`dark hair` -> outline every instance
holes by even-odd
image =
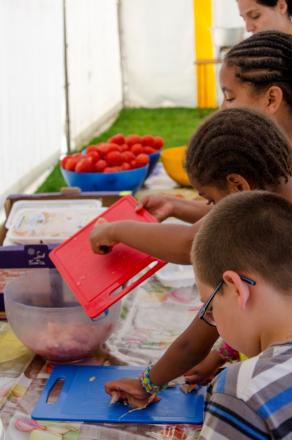
[[[292,111],[292,35],[280,32],[270,31],[257,33],[231,48],[224,60],[228,66],[236,66],[236,77],[243,82],[248,82],[259,92],[275,84],[282,89],[284,99]]]
[[[274,7],[277,5],[278,1],[279,0],[256,0],[257,3],[268,7]],[[287,12],[289,17],[291,17],[292,15],[292,0],[286,0],[287,8]]]
[[[292,289],[292,204],[280,196],[266,191],[253,191],[231,194],[219,202],[205,217],[202,225],[195,238],[191,254],[196,273],[199,279],[213,287],[222,279],[223,273],[227,270],[231,270],[248,275],[249,272],[258,274],[277,288],[284,292]]]
[[[266,189],[267,185],[278,184],[282,177],[287,182],[292,173],[292,159],[291,150],[287,139],[277,127],[274,122],[258,112],[250,109],[237,109],[233,108],[216,112],[205,120],[190,140],[186,156],[186,169],[190,179],[194,178],[202,185],[212,184],[218,187],[226,188],[226,178],[229,174],[234,173],[241,175],[257,189]]]

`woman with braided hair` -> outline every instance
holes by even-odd
[[[292,0],[237,0],[240,14],[245,22],[246,30],[253,33],[270,30],[285,32],[285,33],[292,34],[292,24],[291,20],[292,14]]]

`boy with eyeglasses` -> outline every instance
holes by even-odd
[[[215,325],[223,339],[234,348],[248,356],[248,360],[227,366],[214,380],[209,389],[204,423],[200,438],[221,440],[228,439],[292,439],[292,242],[292,204],[279,196],[268,192],[254,191],[229,196],[212,209],[205,219],[203,226],[197,235],[192,248],[192,259],[201,297],[204,304],[199,313],[200,318],[211,325]]]
[[[229,195],[217,204],[205,218],[193,244],[191,255],[199,291],[204,304],[199,312],[199,318],[211,326],[216,326],[219,333],[230,346],[248,356],[248,360],[230,365],[221,372],[213,381],[209,389],[206,405],[205,417],[200,439],[229,440],[258,439],[292,439],[292,236],[292,204],[280,196],[266,191],[252,191]],[[148,400],[150,395],[159,393],[163,386],[152,383],[151,368],[145,370],[140,379],[140,389],[136,380],[129,378],[111,382],[105,386],[109,394],[118,389],[124,399],[129,395],[138,399],[142,398],[142,390]],[[165,372],[172,366],[164,364]],[[177,364],[183,361],[177,356]]]

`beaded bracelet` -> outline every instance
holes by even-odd
[[[142,386],[145,390],[148,393],[152,395],[154,394],[156,395],[163,390],[167,388],[168,384],[161,385],[161,386],[153,384],[150,378],[150,373],[152,366],[150,365],[144,370],[139,378],[140,382]]]

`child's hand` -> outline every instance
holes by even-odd
[[[90,241],[93,252],[97,253],[104,254],[110,251],[112,246],[117,243],[113,237],[113,233],[114,225],[116,222],[112,223],[108,223],[104,218],[99,218],[90,233]]]
[[[207,355],[205,359],[191,369],[186,373],[184,374],[186,382],[188,383],[205,385],[211,381],[215,375],[217,371],[225,362],[224,360],[216,350],[213,350]]]
[[[109,382],[105,384],[105,390],[108,394],[112,395],[113,392],[118,392],[121,398],[125,400],[130,396],[136,400],[141,401],[141,405],[143,406],[147,404],[150,396],[152,396],[146,392],[140,383],[139,379],[127,378],[123,378],[118,380]]]
[[[169,217],[173,215],[173,203],[172,198],[166,195],[160,194],[155,195],[149,195],[142,198],[139,202],[136,208],[136,212],[143,208],[146,209],[160,221],[162,221]]]

